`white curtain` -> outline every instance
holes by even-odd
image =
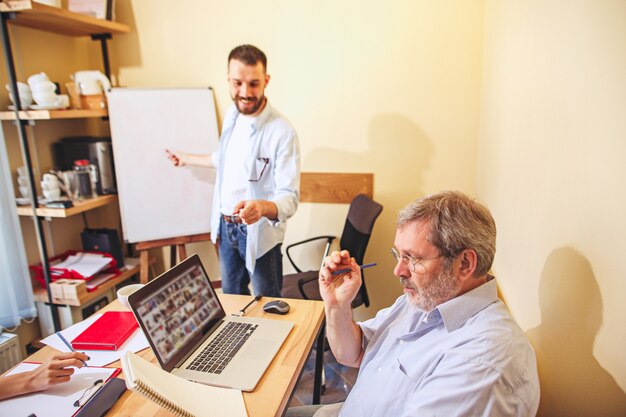
[[[36,317],[36,311],[31,284],[19,221],[15,208],[15,194],[7,155],[4,136],[0,128],[0,327],[9,328],[19,325],[21,320]]]

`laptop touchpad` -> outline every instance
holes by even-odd
[[[246,348],[244,352],[242,352],[242,357],[249,359],[266,359],[272,355],[274,351],[276,345],[275,341],[271,340],[259,339],[255,339],[248,342]]]

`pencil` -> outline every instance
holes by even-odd
[[[60,331],[57,331],[56,334],[62,341],[72,352],[77,352],[62,334]],[[85,367],[89,367],[88,366],[85,361],[81,361]]]
[[[334,276],[342,274],[351,272],[352,270],[348,268],[349,269],[343,269],[335,271],[332,272],[332,276]],[[371,263],[367,264],[361,265],[358,267],[361,269],[363,269],[375,266],[378,265],[375,263]]]

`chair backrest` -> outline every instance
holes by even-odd
[[[340,241],[340,248],[343,250],[348,250],[355,259],[358,264],[362,264],[364,259],[365,254],[375,222],[383,210],[383,206],[372,200],[366,196],[361,194],[355,197],[351,203]],[[353,309],[354,308],[364,303],[366,307],[370,305],[366,287],[364,275],[363,275],[363,283],[360,290],[352,304]]]

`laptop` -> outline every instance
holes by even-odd
[[[205,384],[247,391],[253,390],[293,327],[294,323],[286,321],[226,315],[199,257],[193,255],[153,280],[139,290],[129,296],[128,301],[133,312],[162,368],[166,371],[186,379]]]

